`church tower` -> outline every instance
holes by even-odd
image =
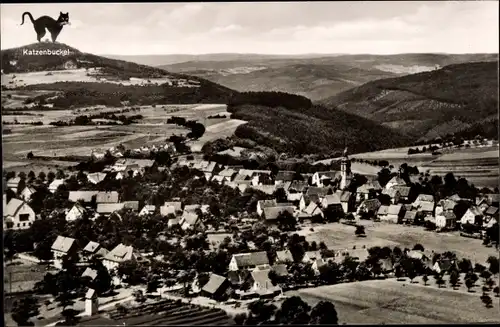
[[[347,147],[344,151],[343,156],[341,160],[341,178],[340,189],[343,190],[348,186],[351,179],[351,164],[350,160],[347,155]]]

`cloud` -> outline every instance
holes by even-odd
[[[209,32],[214,33],[228,33],[235,32],[243,30],[243,27],[239,25],[233,24],[225,26],[219,26],[214,28]]]

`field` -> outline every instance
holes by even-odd
[[[358,324],[412,324],[500,322],[500,312],[498,308],[498,298],[492,297],[494,308],[486,308],[480,299],[480,289],[473,293],[468,293],[462,285],[458,290],[453,290],[448,284],[443,288],[438,288],[431,277],[426,287],[420,279],[415,279],[415,284],[408,281],[402,282],[393,279],[357,282],[318,287],[287,292],[287,296],[298,295],[311,306],[322,300],[333,301],[339,317],[339,323]]]
[[[411,166],[417,166],[420,172],[428,171],[432,174],[443,176],[452,171],[456,177],[461,177],[465,178],[477,187],[497,187],[499,180],[498,162],[499,154],[499,149],[498,144],[490,144],[486,146],[472,146],[468,148],[451,149],[443,150],[443,154],[434,156],[430,153],[408,155],[408,147],[378,151],[374,152],[354,154],[349,157],[368,160],[386,160],[395,167],[399,167],[402,163],[406,163]],[[353,172],[359,172],[355,169],[364,169],[364,165],[357,163],[353,163]],[[317,162],[328,163],[333,159],[328,159]],[[380,170],[376,167],[372,167],[377,171]],[[366,173],[361,170],[360,173]]]
[[[354,233],[356,227],[337,223],[314,226],[314,232],[308,229],[304,229],[298,232],[299,235],[305,235],[308,242],[316,241],[318,244],[322,241],[331,249],[345,249],[350,250],[356,245],[356,252],[362,252],[367,255],[366,251],[360,249],[364,246],[368,248],[375,246],[387,246],[391,247],[398,246],[402,249],[407,248],[412,248],[415,244],[419,243],[423,245],[426,251],[433,251],[438,252],[451,251],[456,253],[459,258],[467,258],[474,262],[480,263],[484,265],[489,256],[498,256],[498,252],[493,248],[488,248],[482,245],[482,240],[461,237],[457,232],[449,233],[438,233],[425,230],[421,227],[365,221],[361,220],[360,223],[365,225],[366,238],[357,238]]]
[[[90,156],[92,150],[103,151],[120,144],[130,149],[153,145],[164,145],[167,139],[172,135],[185,135],[190,131],[182,126],[166,123],[171,116],[184,117],[189,120],[197,120],[206,126],[206,132],[203,137],[192,143],[199,151],[205,142],[232,135],[237,126],[245,122],[226,118],[210,119],[206,117],[217,114],[229,114],[226,110],[226,105],[216,104],[190,105],[171,105],[143,106],[136,110],[123,113],[125,115],[143,115],[142,119],[135,124],[125,125],[78,126],[60,127],[47,125],[51,122],[61,120],[69,120],[79,115],[89,115],[120,110],[125,108],[108,108],[101,106],[97,106],[72,110],[53,110],[39,111],[19,108],[25,99],[36,95],[41,92],[27,92],[9,91],[10,98],[2,94],[2,101],[9,106],[10,110],[20,110],[21,115],[8,115],[3,117],[3,121],[14,122],[26,122],[41,121],[45,124],[39,126],[25,125],[5,125],[4,129],[10,132],[3,135],[3,151],[4,167],[15,168],[23,171],[29,165],[25,157],[30,151],[36,156],[64,156],[71,155]],[[48,162],[43,162],[50,168],[56,165]]]
[[[25,260],[17,259],[6,264],[4,270],[4,288],[7,293],[14,292],[22,292],[30,290],[34,287],[35,283],[43,279],[44,275],[48,272],[45,265],[41,265]]]
[[[15,87],[39,84],[47,84],[59,82],[88,82],[105,81],[95,75],[100,73],[99,70],[92,69],[88,70],[84,69],[69,69],[67,70],[47,71],[11,74],[2,74],[1,79],[1,84],[10,87]],[[162,78],[152,78],[148,79],[136,78],[132,78],[129,80],[119,80],[121,81],[105,80],[109,83],[120,83],[124,85],[139,85],[151,83],[156,83],[161,84],[171,82],[171,78],[166,77]]]

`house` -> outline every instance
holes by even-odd
[[[394,186],[393,188],[385,189],[382,192],[383,195],[386,195],[390,197],[392,205],[393,204],[397,204],[400,202],[401,196],[400,192]]]
[[[96,202],[97,204],[112,203],[118,203],[119,201],[119,193],[116,191],[113,191],[109,192],[98,192],[96,195]]]
[[[398,175],[399,176],[395,176],[385,185],[385,189],[387,190],[392,188],[395,186],[405,186],[407,185],[405,181]]]
[[[256,293],[262,296],[275,294],[282,291],[278,286],[274,286],[269,278],[270,269],[259,270],[255,269],[250,274],[250,279],[252,284],[251,291]]]
[[[304,194],[300,193],[287,193],[287,201],[291,203],[295,204],[298,206],[299,210],[304,210],[306,207],[306,203],[305,199]]]
[[[439,200],[438,204],[435,209],[435,214],[436,216],[444,212],[449,211],[453,211],[457,204],[458,203],[449,199],[444,199],[440,201]]]
[[[221,171],[216,175],[222,177],[224,182],[230,182],[234,179],[233,178],[237,173],[235,170],[226,168],[225,169]]]
[[[275,184],[278,185],[282,184],[286,182],[290,182],[294,181],[296,173],[293,171],[280,171],[276,174],[275,179]]]
[[[195,204],[191,205],[186,205],[184,208],[184,212],[196,213],[198,209],[201,210],[202,213],[208,213],[209,207],[209,205],[206,205]]]
[[[381,220],[386,220],[386,219],[388,212],[389,206],[385,205],[381,205],[383,206],[380,206],[377,212],[377,219]]]
[[[4,207],[3,211],[4,225],[4,229],[27,229],[32,225],[36,218],[35,212],[33,210],[25,201],[19,199],[13,198],[5,205],[6,197],[4,194]]]
[[[333,193],[331,188],[329,187],[309,187],[307,190],[306,195],[309,196],[316,195],[319,197],[320,201],[327,195]]]
[[[264,208],[264,211],[263,216],[266,220],[267,221],[271,221],[275,220],[285,211],[293,215],[295,211],[295,206],[291,205],[292,206],[284,205],[279,205],[281,206],[269,207]]]
[[[310,219],[313,217],[318,216],[322,218],[324,218],[324,214],[320,207],[317,203],[311,202],[304,210],[299,213],[298,218],[302,220],[305,219]]]
[[[75,203],[68,213],[66,215],[66,221],[73,221],[79,219],[80,219],[86,214],[86,210],[81,204],[77,203]]]
[[[356,193],[356,201],[358,202],[374,198],[376,193],[376,190],[373,184],[369,183],[366,183],[357,188]]]
[[[494,206],[490,206],[484,213],[485,217],[489,219],[492,218],[497,218],[499,214],[499,208]]]
[[[184,212],[179,222],[180,225],[183,230],[191,229],[195,229],[199,228],[200,229],[204,229],[204,226],[201,220],[197,214],[190,212],[184,211]]]
[[[434,198],[432,195],[426,194],[419,194],[414,202],[414,206],[417,208],[421,201],[422,202],[434,202]]]
[[[163,216],[169,216],[167,215],[172,214],[176,215],[178,213],[182,212],[182,203],[178,201],[175,201],[171,202],[165,202],[163,206],[160,207],[160,214]]]
[[[322,256],[320,251],[306,251],[302,259],[302,262],[307,263],[311,263],[315,260],[318,259],[322,259]]]
[[[251,185],[252,189],[254,189],[262,192],[266,194],[270,195],[274,194],[277,188],[277,186],[275,185]]]
[[[480,211],[484,213],[489,207],[489,205],[486,199],[482,199],[477,206]]]
[[[91,241],[89,241],[89,242],[84,248],[82,252],[83,258],[89,260],[92,256],[97,255],[101,256],[103,259],[109,252],[109,251],[102,247],[99,243]]]
[[[432,266],[432,270],[438,273],[444,273],[449,272],[453,270],[459,271],[456,262],[453,260],[447,259],[437,260],[436,263]]]
[[[406,186],[396,185],[397,186],[392,187],[398,191],[399,191],[400,197],[399,196],[399,201],[404,202],[408,202],[409,200],[410,195],[412,191],[412,189],[410,186]]]
[[[84,272],[83,272],[81,276],[82,278],[87,277],[91,279],[92,281],[96,279],[98,273],[97,270],[93,269],[89,267],[87,267]]]
[[[259,266],[269,266],[269,260],[266,251],[261,251],[259,252],[255,252],[239,254],[234,254],[229,264],[229,271],[235,271],[245,269],[253,269]]]
[[[281,277],[288,276],[289,274],[286,264],[276,264],[271,267],[271,271],[273,271],[277,276]]]
[[[482,225],[483,223],[484,214],[475,206],[471,207],[470,207],[462,217],[460,221],[461,225],[469,224],[478,225]]]
[[[311,268],[312,268],[316,275],[319,275],[321,267],[325,266],[327,263],[324,259],[321,258],[313,260]]]
[[[57,191],[58,187],[64,184],[64,180],[62,179],[56,179],[50,183],[48,188],[51,193],[55,193]]]
[[[457,218],[455,214],[451,211],[447,211],[443,213],[440,213],[442,214],[436,216],[435,223],[436,227],[440,229],[441,230],[446,230],[444,229],[450,230],[454,229],[456,225]]]
[[[352,212],[355,210],[355,205],[356,199],[355,194],[352,193],[348,191],[340,191],[340,190],[335,193],[339,196],[343,210],[345,213]]]
[[[13,177],[15,178],[10,178],[7,182],[7,188],[12,190],[14,193],[18,193],[17,192],[18,185],[21,179],[18,177]]]
[[[231,292],[231,284],[228,279],[222,276],[217,275],[213,273],[210,273],[208,282],[202,287],[201,291],[201,295],[217,300],[221,301],[228,298]]]
[[[31,197],[36,191],[33,187],[29,186],[27,186],[21,191],[20,196],[20,198],[26,201],[28,201],[32,198]]]
[[[294,261],[292,254],[290,250],[283,250],[281,251],[277,251],[276,254],[275,264],[278,264],[292,262]]]
[[[55,241],[52,245],[51,250],[53,254],[53,259],[54,257],[53,263],[55,267],[61,269],[62,267],[62,262],[65,256],[69,256],[75,253],[77,247],[76,240],[72,238],[62,236],[58,236]]]
[[[264,208],[277,206],[277,201],[274,199],[270,199],[272,200],[259,200],[257,203],[256,211],[259,216],[262,216],[264,212]]]
[[[102,262],[104,266],[110,271],[116,269],[119,265],[121,263],[131,260],[136,260],[137,258],[134,252],[134,248],[131,246],[126,246],[121,243],[118,245],[108,253],[104,257]]]
[[[230,283],[233,287],[238,288],[242,286],[249,278],[250,274],[250,271],[246,270],[239,270],[235,271],[228,271],[227,276],[227,278]]]
[[[381,221],[383,221],[397,224],[401,222],[405,214],[404,207],[403,205],[399,204],[397,205],[391,205],[388,207],[387,214],[384,218],[383,220],[381,217]]]
[[[69,193],[68,200],[71,202],[76,202],[81,201],[84,203],[91,203],[93,198],[96,197],[99,192],[97,191],[70,191]]]
[[[312,184],[318,187],[322,187],[325,185],[332,185],[332,183],[336,180],[340,181],[341,176],[341,172],[337,171],[326,171],[324,172],[317,172],[313,174],[312,179]]]
[[[294,180],[290,185],[290,186],[288,189],[289,192],[294,193],[303,193],[308,187],[308,185],[306,181],[302,181]]]
[[[153,205],[145,205],[141,210],[139,213],[139,216],[145,216],[150,215],[155,213],[156,209],[157,208]]]
[[[181,224],[180,223],[181,218],[179,217],[175,218],[172,218],[168,220],[167,225],[169,227],[177,226]]]
[[[330,210],[337,212],[344,212],[345,214],[344,208],[342,204],[340,196],[336,193],[334,194],[330,194],[325,196],[321,202],[321,204],[322,208]]]
[[[108,174],[100,172],[95,172],[97,173],[92,173],[87,175],[87,179],[90,183],[94,184],[98,184],[104,180]]]
[[[408,224],[415,224],[416,222],[417,211],[413,210],[409,211],[406,211],[404,216],[403,219],[403,223]]]
[[[417,212],[418,212],[422,213],[424,217],[427,216],[434,216],[434,202],[420,202],[417,208]]]
[[[361,214],[366,213],[370,216],[375,216],[378,210],[381,206],[381,202],[377,199],[369,199],[363,201],[358,208],[357,213],[359,215],[363,215]]]

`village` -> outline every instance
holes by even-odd
[[[347,150],[339,161],[340,170],[318,171],[307,173],[272,169],[264,170],[245,169],[241,166],[226,166],[194,154],[173,156],[176,147],[167,144],[153,149],[164,154],[153,159],[125,158],[123,148],[113,148],[104,153],[93,152],[88,171],[63,171],[35,174],[4,172],[4,241],[6,260],[20,259],[46,265],[48,273],[40,280],[18,290],[50,298],[42,304],[34,304],[42,319],[55,323],[60,319],[63,325],[74,324],[78,315],[110,325],[110,316],[125,318],[147,306],[171,301],[179,311],[180,302],[218,310],[216,318],[226,322],[225,312],[237,322],[260,321],[255,315],[255,303],[286,300],[288,291],[338,283],[389,278],[422,278],[426,282],[432,274],[440,288],[446,277],[454,287],[461,275],[469,291],[475,287],[480,275],[484,280],[482,300],[488,308],[493,302],[488,292],[498,293],[494,275],[498,275],[498,238],[499,190],[477,190],[463,179],[456,179],[451,172],[443,178],[413,171],[405,164],[393,170],[383,166],[377,175],[353,174]],[[462,257],[451,251],[428,251],[425,238],[410,248],[363,244],[368,225],[375,229],[393,225],[421,230],[425,233],[456,233],[467,243],[478,238],[495,254],[484,260]],[[360,241],[358,247],[328,246],[328,241],[308,241],[308,235],[322,228],[331,228],[334,234],[336,226],[352,229],[352,236]],[[151,150],[145,148],[132,151],[132,155]],[[159,304],[153,311],[167,313]],[[103,319],[103,305],[107,308],[108,316]]]

